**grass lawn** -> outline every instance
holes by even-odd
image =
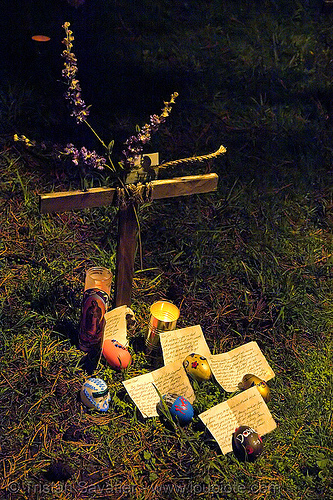
[[[56,33],[49,43],[24,54],[32,63],[16,69],[14,48],[0,85],[0,421],[1,499],[139,499],[267,499],[311,500],[332,498],[333,452],[332,444],[333,206],[333,15],[318,1],[227,1],[216,0],[140,2],[88,0],[76,9],[65,3],[44,19]],[[164,106],[173,91],[180,93],[170,115],[145,150],[159,152],[162,161],[207,154],[224,145],[228,152],[206,164],[185,164],[162,171],[163,178],[212,172],[219,174],[218,192],[156,201],[139,206],[144,268],[136,258],[131,308],[137,317],[128,345],[134,362],[125,370],[116,372],[102,359],[94,374],[107,382],[112,399],[106,415],[83,408],[78,391],[88,376],[81,364],[82,354],[76,344],[85,271],[91,265],[104,265],[116,273],[117,209],[106,207],[43,215],[39,214],[38,194],[68,190],[111,183],[110,175],[86,173],[84,180],[70,161],[59,159],[55,152],[70,142],[99,151],[99,143],[85,124],[77,125],[66,108],[61,80],[62,23],[69,20],[73,30],[83,96],[90,108],[91,123],[105,141],[115,140],[114,157],[119,160],[124,141]],[[143,419],[121,382],[154,369],[141,346],[152,302],[164,298],[172,301],[181,309],[178,328],[200,324],[212,354],[221,353],[255,340],[276,374],[269,384],[272,396],[268,406],[278,428],[263,437],[264,453],[253,463],[239,462],[233,453],[223,455],[215,440],[203,426],[198,414],[233,396],[212,381],[193,383],[195,416],[189,427],[170,429],[157,418]],[[37,142],[30,149],[12,139],[17,132]]]

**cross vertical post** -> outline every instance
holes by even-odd
[[[122,305],[130,305],[134,272],[134,264],[137,245],[138,226],[135,211],[137,208],[137,204],[132,204],[132,203],[125,207],[120,207],[118,213],[118,236],[116,260],[115,293],[113,302],[115,307]]]
[[[118,212],[118,234],[116,268],[114,298],[113,303],[115,307],[122,305],[131,305],[131,297],[134,272],[134,264],[137,244],[138,226],[135,212],[136,208],[136,203],[132,201],[125,207],[119,207]],[[44,194],[39,196],[40,204],[40,210],[42,214],[114,205],[116,197],[116,188],[93,188],[86,191],[70,191]],[[206,193],[217,191],[218,175],[214,173],[207,174],[181,177],[164,180],[155,180],[150,183],[152,200]]]

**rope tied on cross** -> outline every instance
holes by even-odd
[[[118,208],[123,209],[127,208],[132,205],[141,205],[152,201],[152,196],[153,190],[151,182],[143,184],[144,183],[129,184],[124,188],[117,187],[116,192],[117,192],[116,201],[115,203]]]
[[[116,188],[117,195],[116,200],[116,207],[124,209],[132,205],[141,205],[152,201],[153,197],[152,198],[153,187],[151,182],[143,183],[140,182],[136,184],[128,184],[125,186]],[[174,160],[159,165],[159,168],[163,168],[171,166],[175,166],[180,164],[187,163],[203,162],[217,157],[226,152],[226,148],[221,145],[217,151],[206,155],[196,156]]]

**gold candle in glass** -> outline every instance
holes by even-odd
[[[179,309],[173,303],[166,301],[158,301],[153,303],[150,309],[150,315],[149,324],[145,341],[146,345],[150,351],[155,350],[158,348],[160,340],[159,335],[161,332],[174,330],[176,326],[180,313]]]
[[[84,288],[85,291],[89,289],[97,288],[106,292],[110,297],[110,292],[112,280],[112,274],[110,270],[104,267],[92,267],[86,271],[85,283]]]

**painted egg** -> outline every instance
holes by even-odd
[[[198,354],[193,353],[187,356],[183,362],[183,365],[187,374],[193,379],[199,382],[204,381],[211,379],[212,373],[208,362],[206,358]]]
[[[266,403],[271,400],[270,399],[270,390],[266,382],[258,377],[252,374],[246,374],[238,385],[239,389],[244,390],[245,390],[251,387],[256,386],[261,395]]]
[[[89,378],[83,385],[80,392],[80,397],[82,402],[86,407],[91,408],[97,409],[99,411],[106,412],[109,408],[110,396],[107,384],[102,379],[96,378]]]
[[[253,429],[248,426],[243,426],[237,427],[233,434],[232,441],[232,445],[235,455],[239,460],[244,461],[254,462],[262,453],[263,449],[263,443],[261,438],[257,432]]]
[[[165,414],[165,409],[164,405],[166,405],[169,410],[173,420],[181,425],[186,425],[192,421],[194,415],[194,411],[192,406],[190,402],[184,397],[169,393],[164,395],[162,399],[157,404],[157,411],[159,415],[163,417]]]
[[[125,369],[130,365],[132,360],[131,355],[126,347],[125,347],[116,340],[114,339],[106,339],[103,344],[102,352],[107,362],[112,368],[117,369]]]

